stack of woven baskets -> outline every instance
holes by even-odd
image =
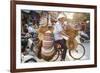
[[[55,50],[53,46],[54,46],[54,40],[53,33],[49,30],[45,32],[44,37],[42,42],[42,46],[41,51],[42,49],[41,54],[43,59],[48,61],[52,59],[55,54]]]

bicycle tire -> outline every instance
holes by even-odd
[[[85,54],[85,48],[82,44],[78,43],[78,46],[79,44],[82,48],[80,49],[83,49],[82,55],[81,56],[76,58],[74,54],[73,56],[72,53],[73,49],[71,49],[69,50],[69,54],[74,60],[78,60],[82,58]],[[75,50],[75,49],[74,48],[74,50]]]

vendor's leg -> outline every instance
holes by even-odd
[[[62,48],[62,52],[61,61],[64,61],[66,56],[67,49],[66,45],[66,41],[64,39],[60,41],[61,46]]]

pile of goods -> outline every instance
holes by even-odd
[[[54,40],[53,33],[49,30],[45,32],[42,43],[41,54],[43,59],[48,61],[52,59],[55,54],[56,51],[55,50],[53,46],[54,46]]]
[[[67,36],[68,34],[69,38],[66,43],[67,47],[70,49],[75,49],[76,48],[78,44],[75,38],[78,34],[78,30],[74,29],[75,28],[71,28],[63,31],[66,33]]]

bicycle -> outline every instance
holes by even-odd
[[[66,41],[66,45],[69,50],[69,54],[74,60],[78,60],[82,58],[85,54],[85,48],[82,43],[80,43],[75,39],[78,34],[78,30],[72,28],[64,31],[66,34],[67,35],[69,36],[67,40]],[[56,47],[58,54],[59,57],[62,53],[61,47],[59,43],[56,43]],[[58,56],[57,58],[54,60],[57,60]]]
[[[73,28],[69,28],[71,29],[64,30],[65,33],[68,37],[68,39],[64,38],[66,39],[66,45],[69,50],[69,54],[74,60],[78,60],[82,58],[85,54],[85,48],[82,43],[80,43],[76,40],[76,36],[80,35],[79,34],[78,31],[80,31]],[[59,43],[55,43],[56,46],[54,47],[56,55],[55,53],[54,57],[55,58],[53,58],[47,61],[54,61],[58,60],[58,58],[62,55],[62,51],[64,51],[60,48],[62,48],[60,44]],[[65,35],[65,37],[66,37],[66,36]]]

